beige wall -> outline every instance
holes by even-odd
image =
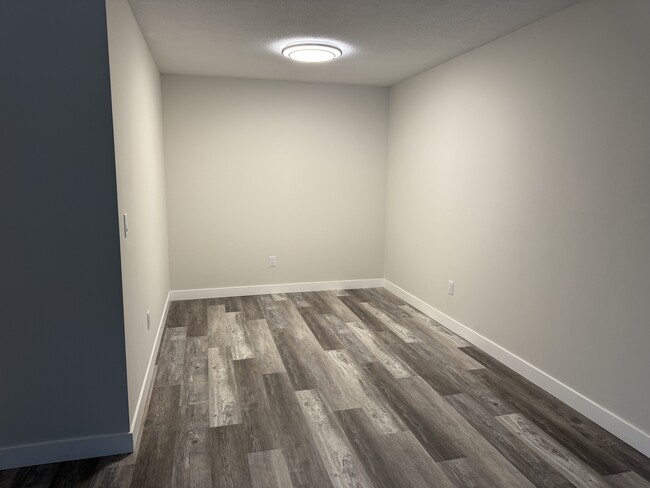
[[[129,412],[132,421],[144,381],[149,360],[169,289],[169,273],[167,239],[165,184],[163,153],[161,95],[160,76],[126,0],[107,0],[107,12],[116,163],[119,213],[128,213],[130,231],[126,239],[121,235],[122,274],[126,339]],[[151,327],[147,331],[146,322],[147,309],[151,311]]]
[[[170,254],[172,290],[284,283],[375,278],[383,277],[384,206],[388,89],[301,83],[163,75],[163,100]],[[269,255],[277,255],[278,267],[268,268]]]
[[[650,325],[650,136],[650,61],[645,48],[650,45],[650,3],[645,0],[589,0],[579,4],[402,83],[391,89],[387,201],[386,278],[539,368],[645,431],[650,433]],[[447,295],[447,280],[456,281],[456,296]]]

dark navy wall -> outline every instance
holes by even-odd
[[[102,0],[1,0],[0,9],[0,291],[0,448],[70,438],[122,433],[129,431],[117,203],[105,6]]]

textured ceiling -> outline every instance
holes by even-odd
[[[161,72],[166,73],[309,81],[389,86],[577,2],[577,0],[129,0],[133,11]],[[332,62],[321,64],[301,64],[283,58],[279,52],[283,45],[293,40],[304,38],[333,40],[343,48],[344,56]]]

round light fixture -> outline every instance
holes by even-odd
[[[341,56],[342,52],[340,48],[332,44],[317,42],[300,42],[289,44],[282,49],[282,53],[284,56],[296,61],[314,63],[330,61]]]

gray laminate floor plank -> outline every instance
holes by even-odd
[[[484,478],[491,479],[494,484],[500,484],[505,487],[533,487],[532,483],[483,436],[468,422],[441,396],[430,387],[425,381],[418,377],[411,377],[397,380],[410,398],[414,400],[412,404],[419,405],[420,410],[424,406],[429,412],[425,417],[425,421],[429,422],[438,434],[445,432],[458,450],[464,453],[464,457],[468,457],[474,461],[475,466]]]
[[[203,336],[207,336],[207,312],[208,300],[189,300],[182,302],[185,307],[184,318],[183,318],[185,325],[187,328],[187,337]]]
[[[233,362],[234,374],[241,415],[240,421],[244,428],[240,430],[247,453],[272,450],[281,447],[279,434],[276,428],[276,424],[269,420],[273,417],[257,359],[247,359]]]
[[[225,309],[227,313],[239,312],[243,312],[244,309],[242,299],[245,297],[226,297],[224,301]]]
[[[396,321],[404,325],[412,326],[411,320],[414,318],[400,307],[407,304],[391,293],[382,289],[374,288],[372,289],[359,290],[364,296],[364,298],[359,300],[361,302],[371,304],[374,308],[379,309]]]
[[[338,381],[341,385],[341,389],[350,400],[350,408],[355,408],[359,406],[365,411],[379,432],[386,434],[406,430],[406,426],[390,405],[384,400],[379,391],[368,377],[365,371],[346,351],[327,351],[329,363],[337,374]]]
[[[248,461],[252,484],[252,488],[293,488],[290,475],[282,449],[276,449],[274,450],[257,452],[248,454]]]
[[[412,369],[405,363],[384,344],[379,337],[361,322],[350,322],[346,324],[348,327],[366,347],[376,359],[376,361],[380,362],[394,377],[399,378],[411,376],[415,375]]]
[[[257,299],[257,297],[253,296],[246,296],[241,298],[243,311],[244,316],[245,320],[257,320],[264,319],[264,314],[262,309]]]
[[[320,292],[322,299],[328,304],[334,315],[338,316],[343,322],[351,322],[360,320],[358,316],[354,314],[352,310],[345,305],[340,299],[344,297],[348,299],[349,295],[340,295],[332,291],[323,291],[325,292]]]
[[[320,315],[331,313],[335,313],[334,309],[329,301],[324,299],[324,294],[321,292],[308,292],[304,294],[306,299],[314,310]]]
[[[457,380],[465,394],[473,398],[494,417],[514,413],[520,413],[519,409],[504,399],[492,389],[482,382],[480,378],[473,373],[473,369],[468,371],[454,371],[454,376]]]
[[[171,486],[177,433],[180,427],[179,405],[180,401],[180,386],[154,386],[152,396],[142,436],[140,449],[134,471],[131,486],[141,488]]]
[[[289,320],[286,315],[284,309],[285,307],[281,305],[284,301],[277,301],[272,304],[267,304],[263,307],[265,319],[271,331],[275,331],[285,329]]]
[[[408,428],[416,437],[435,461],[443,461],[467,456],[464,451],[455,440],[455,432],[446,426],[438,427],[442,420],[437,416],[435,411],[417,391],[410,391],[400,382],[396,379],[382,366],[377,363],[372,363],[364,366],[374,384],[389,404],[405,423]]]
[[[303,351],[289,330],[285,328],[272,328],[272,336],[277,349],[286,371],[295,390],[311,389],[316,387],[317,383],[312,376],[309,369],[304,368],[303,365],[307,359]]]
[[[443,341],[437,341],[429,339],[419,343],[411,344],[411,347],[418,351],[422,356],[434,358],[440,362],[449,366],[450,368],[466,370],[473,370],[486,368],[482,364],[470,357],[464,354],[459,354],[458,348]]]
[[[421,340],[415,332],[410,328],[395,320],[385,313],[377,309],[370,303],[366,302],[361,305],[365,308],[379,320],[390,330],[406,343],[414,343],[421,342]]]
[[[371,372],[380,388],[394,408],[405,421],[409,428],[435,461],[442,461],[471,456],[481,475],[496,484],[500,483],[505,487],[533,487],[531,483],[457,412],[420,377],[412,377],[395,379],[381,366],[375,363],[368,365],[367,369]]]
[[[529,449],[527,445],[490,414],[492,413],[484,407],[476,400],[466,394],[452,395],[445,398],[461,415],[511,463],[521,472],[536,486],[541,486],[549,488],[572,488],[572,484],[533,450]]]
[[[245,326],[249,338],[253,349],[253,355],[258,361],[260,372],[263,374],[286,371],[266,319],[258,320],[247,320]]]
[[[275,300],[272,294],[265,294],[263,295],[258,295],[254,297],[257,301],[262,311],[263,315],[265,315],[268,308],[273,308]]]
[[[516,435],[530,448],[542,457],[562,475],[579,488],[608,488],[607,484],[601,476],[586,465],[541,430],[520,414],[512,414],[497,418],[507,429]]]
[[[134,470],[134,465],[126,465],[124,466],[117,466],[100,470],[93,476],[91,481],[89,484],[89,488],[122,488],[130,486]]]
[[[486,385],[512,405],[527,418],[540,427],[557,442],[562,445],[583,462],[603,476],[629,471],[632,468],[619,457],[620,451],[611,451],[599,443],[596,436],[590,438],[581,434],[579,424],[582,420],[576,411],[572,413],[554,404],[560,401],[549,399],[547,394],[522,378],[510,377],[504,372],[497,373],[489,367],[469,372],[475,375]]]
[[[288,298],[299,308],[310,308],[311,304],[306,297],[304,293],[299,292],[295,293],[289,293]]]
[[[262,376],[269,401],[271,413],[271,421],[276,422],[281,444],[294,488],[333,487],[317,447],[292,386],[286,373],[274,373]]]
[[[333,485],[342,488],[372,488],[373,484],[367,474],[363,465],[342,430],[336,417],[324,400],[320,396],[316,390],[304,390],[296,392],[299,402]]]
[[[226,309],[224,304],[218,304],[216,305],[212,305],[207,308],[207,325],[208,347],[212,348],[217,347],[231,347],[230,328],[229,323],[226,318]]]
[[[211,461],[210,457],[209,406],[207,402],[199,403],[184,404],[179,407],[179,426],[175,446],[174,460],[172,472],[172,487],[210,488],[212,484]]]
[[[245,320],[243,312],[226,313],[226,320],[228,324],[230,332],[231,350],[233,361],[239,360],[254,358],[253,346],[249,336],[248,331],[245,326]]]
[[[421,377],[433,388],[442,395],[461,393],[465,391],[465,384],[462,380],[457,371],[447,363],[441,361],[435,357],[429,357],[420,353],[419,350],[413,348],[416,344],[405,343],[391,332],[382,331],[377,334],[382,338],[383,343],[396,355],[412,369],[417,375]]]
[[[548,433],[558,442],[568,448],[585,463],[604,476],[633,470],[650,481],[650,463],[648,458],[576,411],[556,399],[548,393],[473,346],[460,349],[485,365],[486,369],[471,372],[483,379],[486,385],[496,391],[502,391],[501,397],[506,399],[528,418]]]
[[[413,307],[409,305],[402,305],[398,307],[413,317],[418,323],[422,325],[423,329],[418,328],[418,330],[422,330],[434,339],[445,341],[456,347],[462,347],[471,345],[467,341]],[[432,336],[431,334],[436,334]]]
[[[326,488],[332,486],[510,488],[567,488],[572,487],[650,488],[650,459],[387,290],[373,288],[175,301],[171,302],[148,392],[143,396],[145,416],[136,453],[0,471],[0,488],[86,488],[211,487]]]
[[[213,488],[252,488],[245,438],[243,434],[244,428],[243,424],[231,424],[210,429],[210,451],[209,455],[211,462],[212,484]]]
[[[338,335],[323,316],[314,307],[305,307],[300,309],[300,313],[305,322],[317,340],[323,350],[330,350],[343,349],[344,346]]]
[[[396,339],[402,340],[399,336],[368,308],[368,302],[361,302],[353,296],[349,296],[345,297],[337,297],[347,308],[353,312],[353,316],[359,317],[354,320],[345,320],[346,323],[351,322],[362,322],[367,327],[375,333],[379,334],[387,332],[394,335]]]
[[[202,337],[191,337],[187,338],[181,387],[181,405],[204,403],[208,403],[209,398],[208,375],[208,338],[204,336]]]
[[[0,471],[0,488],[48,488],[59,466],[57,463],[10,469]]]
[[[607,476],[605,479],[608,484],[613,488],[650,488],[650,482],[642,478],[641,476],[634,472],[628,472],[619,474]]]
[[[184,358],[185,354],[187,333],[187,328],[183,327],[165,328],[160,351],[157,363],[157,376],[155,381],[157,386],[176,386],[181,384],[183,375]]]
[[[438,463],[441,468],[452,482],[455,487],[460,488],[495,488],[491,481],[481,476],[474,468],[470,459],[464,458],[459,458]]]
[[[322,316],[330,328],[335,331],[339,339],[343,345],[342,349],[346,349],[357,361],[362,363],[373,362],[378,360],[358,336],[335,314],[326,314]]]
[[[81,488],[89,488],[95,479],[100,475],[99,471],[96,471],[98,459],[83,459],[61,463],[50,484],[50,488],[66,488],[74,484]]]
[[[285,328],[272,330],[272,334],[278,350],[294,389],[298,391],[318,388],[325,396],[332,408],[337,409],[354,408],[359,406],[356,396],[352,395],[341,377],[341,372],[330,359],[329,354],[338,351],[324,351],[296,309],[294,314],[290,304],[287,309],[293,316],[293,320]]]
[[[353,409],[336,412],[344,431],[352,446],[364,465],[375,486],[382,488],[403,487],[424,488],[433,486],[441,488],[453,488],[452,484],[444,473],[434,461],[410,431],[381,435],[376,430],[362,409]]]
[[[235,380],[232,356],[229,347],[221,348],[208,348],[209,421],[210,427],[216,427],[241,423],[241,406]]]

